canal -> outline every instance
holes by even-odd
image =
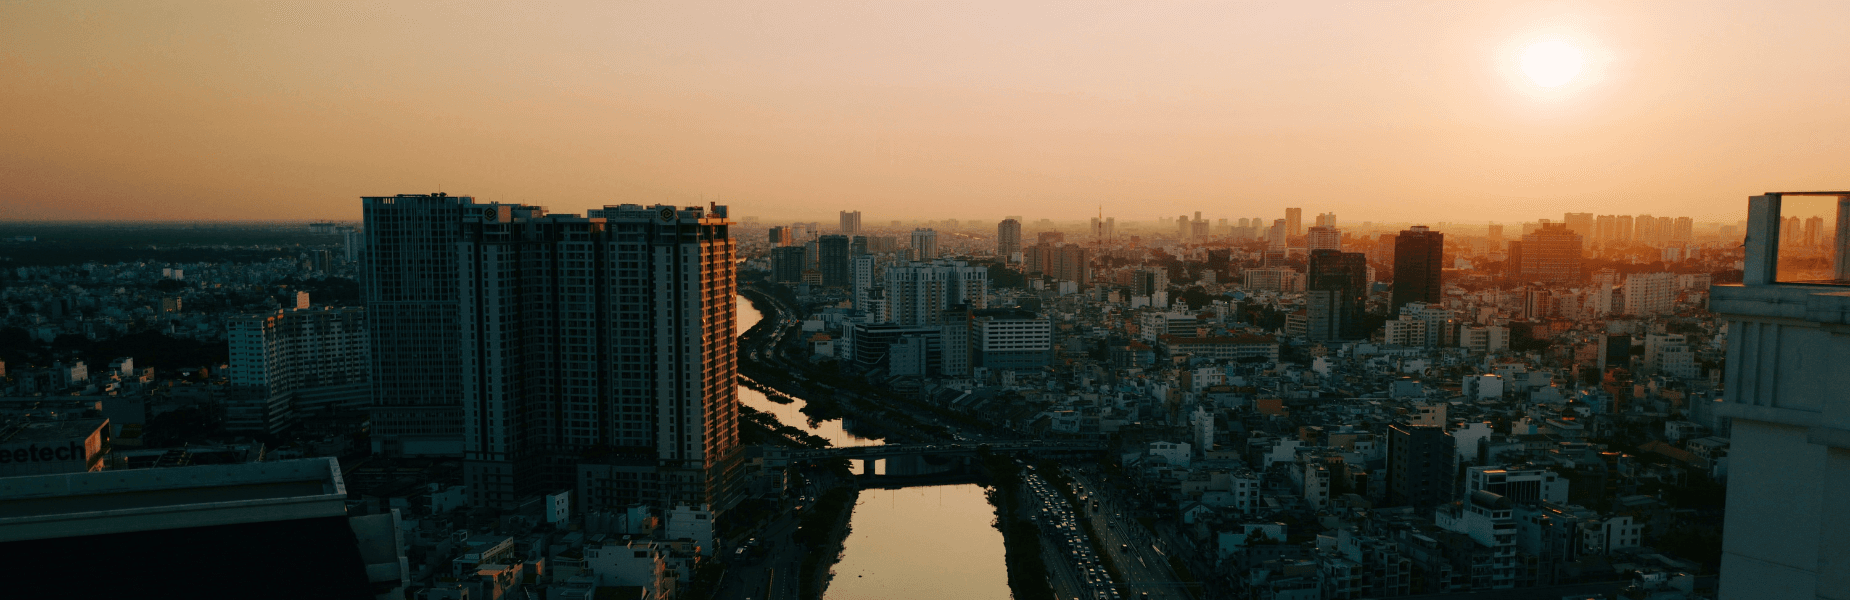
[[[771,414],[780,422],[825,439],[833,446],[841,447],[877,445],[884,443],[880,440],[862,437],[846,431],[840,419],[821,421],[813,420],[801,412],[805,404],[803,400],[797,399],[788,404],[781,404],[771,401],[761,392],[741,385],[736,390],[742,404],[760,412]],[[762,315],[745,296],[736,296],[736,333],[743,334],[762,319]]]
[[[946,598],[1007,600],[1011,595],[1008,587],[1002,534],[991,525],[995,511],[985,496],[986,487],[970,484],[861,490],[850,520],[850,532],[845,541],[841,561],[833,567],[834,576],[824,593],[825,600],[938,600]]]
[[[987,499],[985,486],[964,484],[939,486],[861,490],[850,518],[850,532],[843,542],[843,551],[824,594],[825,600],[937,600],[945,598],[1006,600],[1012,596],[1008,587],[1002,534],[993,527],[994,509]],[[801,413],[802,399],[785,405],[772,402],[761,393],[742,386],[737,389],[742,404],[773,415],[781,422],[826,439],[834,446],[863,446],[883,443],[846,432],[840,420],[815,422]],[[737,331],[742,333],[762,319],[762,315],[743,295],[737,298]]]

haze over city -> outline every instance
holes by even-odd
[[[439,190],[573,211],[619,202],[731,203],[739,215],[822,220],[844,205],[901,218],[1062,218],[1082,206],[1136,221],[1195,210],[1232,217],[1288,204],[1338,212],[1353,221],[1516,221],[1565,212],[1623,210],[1730,223],[1742,217],[1736,198],[1765,190],[1828,187],[1841,168],[1850,76],[1833,58],[1850,54],[1850,41],[1834,30],[1850,13],[1844,3],[1354,2],[1252,3],[993,2],[927,3],[559,3],[544,5],[397,2],[382,4],[15,2],[0,6],[0,134],[0,220],[358,219],[355,195]]]
[[[0,2],[0,555],[12,559],[6,598],[166,597],[297,600],[1472,600],[1850,600],[1850,372],[1850,41],[1850,2],[1278,1],[375,2],[160,2]]]

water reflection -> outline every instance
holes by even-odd
[[[992,599],[1007,600],[1011,595],[1008,588],[1002,535],[993,526],[993,507],[988,503],[983,486],[967,484],[908,488],[897,490],[869,489],[861,491],[851,518],[851,531],[844,543],[842,559],[833,569],[835,574],[824,594],[826,600]]]
[[[773,402],[760,392],[740,385],[736,390],[742,404],[758,411],[771,414],[781,423],[801,429],[810,434],[824,438],[837,447],[877,445],[882,444],[881,440],[857,436],[845,430],[840,419],[814,422],[800,411],[806,404],[800,399],[787,404]],[[762,319],[762,315],[744,296],[737,296],[736,301],[736,332],[743,333]]]

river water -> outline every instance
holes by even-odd
[[[841,420],[814,421],[800,411],[806,404],[800,399],[787,404],[781,404],[771,401],[761,392],[741,385],[736,389],[741,403],[755,410],[773,415],[781,423],[801,429],[806,432],[827,439],[832,446],[841,447],[876,445],[883,444],[881,440],[862,437],[845,431]],[[744,296],[737,296],[736,301],[736,331],[741,334],[748,330],[762,319],[762,315]]]
[[[825,600],[876,600],[1009,599],[1003,537],[993,526],[994,509],[985,496],[986,487],[970,484],[861,490],[850,519],[850,534],[844,539],[841,560],[833,567],[834,577],[824,592]],[[741,402],[756,410],[773,414],[779,421],[829,440],[835,446],[877,445],[883,442],[853,435],[844,430],[839,420],[813,422],[800,412],[802,400],[786,404],[771,402],[761,393],[742,386],[737,389]],[[763,317],[743,296],[737,298],[738,331],[743,333]]]
[[[834,576],[824,593],[825,600],[898,600],[987,599],[1006,600],[1011,597],[1008,586],[1002,534],[992,526],[994,510],[985,497],[985,487],[964,483],[959,485],[862,490],[854,507],[841,561],[833,568]]]

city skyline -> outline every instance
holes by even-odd
[[[31,115],[8,126],[9,187],[0,194],[0,219],[357,219],[345,197],[440,189],[571,213],[615,203],[755,206],[822,221],[846,204],[907,206],[924,218],[1063,212],[1050,207],[1081,205],[1116,213],[1250,212],[1280,204],[1322,206],[1357,220],[1384,220],[1409,203],[1460,221],[1512,221],[1528,213],[1585,212],[1618,202],[1648,213],[1680,212],[1702,221],[1740,220],[1738,197],[1771,189],[1837,188],[1831,149],[1850,118],[1825,94],[1747,94],[1754,89],[1838,90],[1849,75],[1814,57],[1843,55],[1847,42],[1827,31],[1850,7],[1800,2],[1763,12],[1728,5],[1618,6],[1590,3],[1458,4],[1122,7],[1014,3],[1005,5],[804,6],[742,12],[695,4],[656,9],[580,4],[540,12],[388,5],[361,10],[251,5],[169,7],[8,4],[0,13],[9,48],[0,75],[9,114]],[[470,35],[469,47],[441,53],[406,28]]]
[[[1850,510],[1850,190],[1842,175],[1847,3],[1605,3],[1588,0],[1215,2],[610,2],[301,4],[220,0],[155,4],[83,0],[0,5],[0,342],[0,552],[27,557],[20,597],[99,595],[457,600],[940,600],[1335,600],[1454,597],[1688,600],[1837,599],[1850,589]],[[95,546],[126,550],[122,560],[72,561]]]

